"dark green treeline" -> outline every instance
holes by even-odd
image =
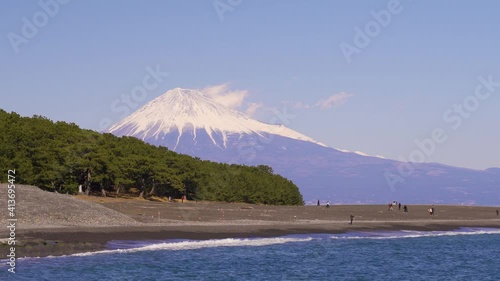
[[[184,194],[191,200],[200,200],[257,203],[280,205],[299,205],[303,203],[298,187],[289,180],[273,173],[272,168],[265,166],[250,167],[239,165],[230,165],[206,161],[173,152],[164,147],[153,146],[131,137],[116,137],[111,134],[102,134],[94,131],[81,129],[74,123],[54,122],[42,116],[22,117],[15,113],[8,113],[0,109],[0,166],[4,171],[0,176],[0,182],[7,182],[7,169],[16,169],[16,183],[35,185],[47,190],[76,194],[80,185],[88,193],[127,193],[131,190],[138,190],[142,196],[171,196],[178,199]]]

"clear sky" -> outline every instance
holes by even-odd
[[[273,118],[272,108],[295,116],[286,122],[289,127],[333,147],[396,159],[408,159],[415,150],[425,152],[425,161],[479,169],[500,166],[500,22],[498,1],[393,1],[201,0],[154,1],[43,0],[39,1],[0,1],[0,108],[28,116],[43,115],[55,120],[74,122],[84,128],[100,130],[107,119],[114,123],[122,118],[126,109],[131,111],[174,87],[220,90],[218,94],[232,99],[231,105],[266,123]],[[445,138],[421,148],[414,141],[432,138],[434,129],[440,129]],[[156,80],[149,72],[156,72]]]

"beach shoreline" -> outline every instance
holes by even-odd
[[[445,220],[423,221],[358,221],[351,225],[347,222],[327,222],[260,224],[254,224],[226,223],[205,225],[201,224],[161,225],[148,224],[137,226],[80,227],[62,227],[38,229],[21,229],[17,237],[21,244],[17,247],[18,257],[36,257],[59,256],[98,251],[107,249],[107,244],[112,241],[149,241],[154,242],[172,240],[204,240],[234,238],[258,238],[279,237],[291,235],[336,234],[355,232],[416,231],[453,231],[463,228],[495,228],[500,229],[500,220],[492,219],[488,220]]]
[[[194,240],[271,237],[305,234],[333,234],[362,231],[372,232],[381,231],[413,230],[418,231],[449,231],[466,227],[489,228],[500,228],[500,217],[496,213],[497,207],[442,205],[408,205],[408,212],[404,212],[404,205],[389,210],[388,205],[285,206],[255,205],[240,203],[206,202],[157,202],[136,198],[132,199],[88,196],[74,196],[45,192],[35,187],[18,185],[16,189],[20,204],[16,209],[16,257],[38,257],[66,255],[103,250],[110,241],[124,240],[161,241],[173,239]],[[0,230],[0,255],[5,258],[11,248],[6,239],[9,235],[9,229],[3,226]],[[0,199],[6,201],[6,188],[0,188]],[[2,208],[0,212],[1,217],[7,222],[7,210]],[[430,216],[429,210],[434,206],[435,214]],[[350,215],[354,216],[353,225],[350,224]]]

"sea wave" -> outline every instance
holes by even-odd
[[[400,239],[420,238],[427,237],[455,236],[468,235],[500,235],[500,229],[482,229],[462,228],[457,230],[451,231],[417,231],[405,230],[399,231],[377,232],[353,232],[339,235],[335,235],[330,237],[332,239],[352,239],[357,240],[361,239],[372,240]]]
[[[134,248],[105,250],[90,252],[79,253],[66,256],[67,257],[82,257],[107,254],[122,254],[149,251],[153,251],[168,250],[172,251],[193,250],[206,248],[227,247],[240,247],[247,246],[254,247],[267,246],[279,244],[302,242],[307,242],[314,239],[310,237],[302,238],[276,237],[278,238],[263,238],[241,239],[232,239],[234,238],[211,240],[194,241],[168,242],[158,243],[140,247]],[[56,257],[47,257],[50,258],[58,258]]]

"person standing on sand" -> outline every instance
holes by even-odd
[[[351,212],[350,219],[350,224],[352,225],[353,224],[354,216]]]
[[[326,207],[327,208],[329,208],[330,204],[329,200],[328,202],[327,200]]]
[[[320,206],[320,200],[317,201],[317,206]]]
[[[399,201],[398,208],[399,212],[401,209],[401,203]]]
[[[499,215],[499,210],[497,208],[496,213],[498,217]]]
[[[434,216],[435,212],[434,204],[431,209],[431,215]]]
[[[405,204],[403,208],[404,212],[404,213],[408,213],[408,209],[406,205]]]

